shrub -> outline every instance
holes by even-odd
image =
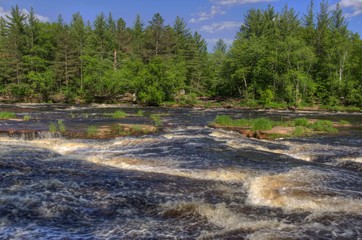
[[[50,123],[49,126],[49,130],[52,134],[53,133],[57,132],[57,125],[54,123]]]
[[[28,115],[24,115],[26,116],[23,116],[23,120],[25,121],[29,121],[31,118],[32,117]]]
[[[161,118],[159,114],[151,114],[150,117],[154,122],[155,125],[157,126],[161,126],[162,124]]]
[[[139,110],[136,115],[136,116],[141,117],[145,116],[144,115],[144,111],[140,110]]]
[[[304,118],[296,118],[298,119],[294,119],[294,122],[295,126],[302,126],[306,127],[310,124],[309,123],[308,119]]]
[[[215,124],[222,125],[232,125],[233,121],[233,120],[230,116],[224,115],[217,115],[214,121]]]
[[[330,133],[337,133],[338,131],[337,129],[333,127],[333,122],[328,120],[319,120],[314,123],[310,124],[308,127],[316,131],[320,131]]]
[[[118,110],[116,111],[112,114],[113,119],[114,118],[124,118],[128,115],[123,111]]]
[[[189,93],[191,94],[183,95],[181,96],[179,101],[182,105],[191,106],[196,105],[198,102],[197,95],[194,93]]]
[[[97,134],[97,127],[93,125],[92,125],[88,127],[87,130],[87,135],[89,136],[93,136]]]
[[[344,125],[348,125],[351,123],[345,120],[341,120],[340,119],[339,124]]]
[[[64,133],[66,130],[66,128],[64,124],[63,120],[59,120],[57,121],[58,129],[61,133]]]
[[[305,135],[306,130],[305,127],[301,126],[297,126],[294,131],[293,134],[293,136],[299,137]]]
[[[138,133],[143,132],[143,130],[141,126],[137,125],[133,125],[132,127],[131,125],[131,128],[133,131]]]
[[[0,119],[8,119],[16,117],[16,114],[12,112],[0,112]]]
[[[128,131],[126,131],[124,126],[118,125],[113,125],[111,128],[111,132],[112,134],[121,135],[128,135],[131,133]]]
[[[252,121],[252,130],[256,131],[261,130],[271,130],[273,126],[273,122],[270,120],[266,118],[259,118]]]

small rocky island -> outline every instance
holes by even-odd
[[[238,132],[244,136],[249,138],[266,139],[273,139],[285,137],[298,137],[309,136],[319,134],[338,134],[338,127],[347,127],[352,125],[347,121],[333,122],[329,120],[325,120],[301,118],[297,118],[293,120],[283,121],[274,121],[265,117],[252,119],[234,119],[227,115],[218,115],[210,125],[210,127],[224,129]]]

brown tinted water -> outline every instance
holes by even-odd
[[[140,108],[106,105],[78,106],[56,105],[20,105],[0,105],[0,111],[14,111],[20,119],[25,115],[32,115],[31,121],[0,121],[0,130],[33,129],[31,134],[3,135],[0,140],[0,239],[357,239],[362,237],[362,129],[358,127],[342,129],[338,135],[323,135],[296,139],[290,138],[271,141],[243,138],[238,133],[206,127],[217,114],[228,114],[238,117],[255,117],[264,116],[276,119],[303,117],[337,120],[347,120],[357,126],[361,126],[362,114],[274,111],[179,109],[144,108],[145,118],[135,116]],[[154,113],[162,113],[163,129],[158,133],[135,137],[122,137],[108,140],[68,139],[48,132],[49,122],[62,119],[67,128],[76,131],[91,125],[99,126],[116,122],[146,124],[153,123],[146,117]],[[109,114],[116,110],[122,110],[131,115],[124,119],[112,119]]]

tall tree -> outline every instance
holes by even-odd
[[[87,43],[89,40],[89,32],[86,27],[82,17],[78,11],[77,13],[73,14],[71,23],[70,24],[70,28],[71,40],[74,44],[74,46],[75,54],[78,60],[76,62],[77,73],[76,78],[80,80],[79,86],[79,90],[82,92],[83,91],[84,73],[84,60],[85,50]]]
[[[133,52],[136,56],[141,57],[144,47],[144,24],[141,19],[140,15],[137,15],[132,29],[132,38]]]
[[[24,66],[23,57],[26,53],[26,27],[27,15],[19,9],[18,4],[12,8],[9,15],[6,15],[6,30],[5,34],[7,35],[7,40],[5,45],[8,50],[8,58],[9,66],[11,70],[9,80],[15,82],[19,85],[24,78]]]
[[[63,20],[61,16],[59,16],[57,24],[57,37],[56,35],[57,42],[57,46],[56,44],[57,49],[55,57],[54,68],[55,72],[55,76],[57,80],[59,88],[60,90],[64,86],[67,88],[75,85],[76,84],[75,80],[77,79],[78,70],[77,65],[79,59],[77,55],[75,46],[72,40],[71,31],[69,25],[63,23]]]

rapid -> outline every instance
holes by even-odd
[[[225,109],[186,109],[142,108],[145,114],[162,113],[162,130],[156,133],[140,136],[131,136],[105,140],[67,138],[47,133],[49,119],[63,119],[67,127],[76,129],[80,126],[113,121],[102,114],[119,109],[134,115],[140,108],[109,105],[87,105],[81,106],[34,104],[0,105],[0,111],[14,111],[20,116],[29,114],[38,118],[35,122],[0,121],[0,129],[37,129],[44,130],[28,135],[0,135],[0,239],[358,239],[362,237],[362,113],[346,113],[274,111]],[[265,116],[275,119],[290,119],[301,117],[340,120],[347,120],[357,127],[341,129],[339,134],[297,138],[287,138],[270,141],[246,138],[235,132],[211,128],[207,125],[219,114],[248,118]],[[134,117],[123,121],[142,121]]]

